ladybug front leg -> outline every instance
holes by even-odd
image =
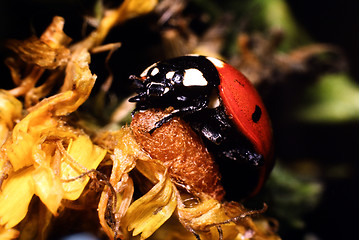
[[[148,132],[153,133],[156,129],[160,127],[165,123],[169,122],[173,117],[178,116],[180,117],[187,116],[194,113],[199,112],[204,109],[208,106],[208,99],[204,98],[197,98],[199,99],[195,99],[191,100],[191,105],[176,109],[175,109],[169,114],[160,120],[156,122],[155,127]]]

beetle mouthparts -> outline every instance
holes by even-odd
[[[136,76],[137,75],[130,75],[129,78],[131,80],[141,80],[141,78]]]
[[[131,102],[140,102],[144,101],[144,99],[143,95],[139,94],[135,96],[130,98],[128,101]]]

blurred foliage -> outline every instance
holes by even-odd
[[[322,197],[323,187],[322,183],[317,179],[312,178],[308,179],[283,166],[279,163],[275,167],[267,184],[270,189],[270,198],[273,203],[270,211],[275,212],[277,217],[283,222],[293,228],[300,229],[304,229],[306,224],[303,217],[318,206]]]
[[[298,110],[298,117],[303,120],[312,122],[333,123],[341,123],[359,121],[359,86],[351,77],[346,74],[339,74],[327,74],[320,76],[318,80],[312,85],[308,87],[304,93],[302,105],[302,108]]]

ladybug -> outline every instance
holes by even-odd
[[[181,117],[201,136],[209,152],[213,155],[222,175],[221,182],[226,191],[226,199],[231,200],[240,200],[257,193],[261,188],[273,166],[273,144],[271,122],[265,107],[258,93],[246,77],[232,66],[216,58],[197,55],[188,55],[158,62],[146,68],[139,77],[133,75],[129,78],[134,81],[137,95],[129,99],[130,102],[136,102],[135,112],[154,108],[165,109],[170,107],[174,110],[157,122],[151,133],[177,115]]]

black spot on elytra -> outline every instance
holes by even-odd
[[[245,87],[243,83],[241,83],[238,79],[234,79],[235,83],[236,82],[243,87]]]
[[[252,118],[253,122],[257,123],[260,119],[262,114],[261,108],[257,105],[255,106],[255,110],[253,114],[252,113]]]

